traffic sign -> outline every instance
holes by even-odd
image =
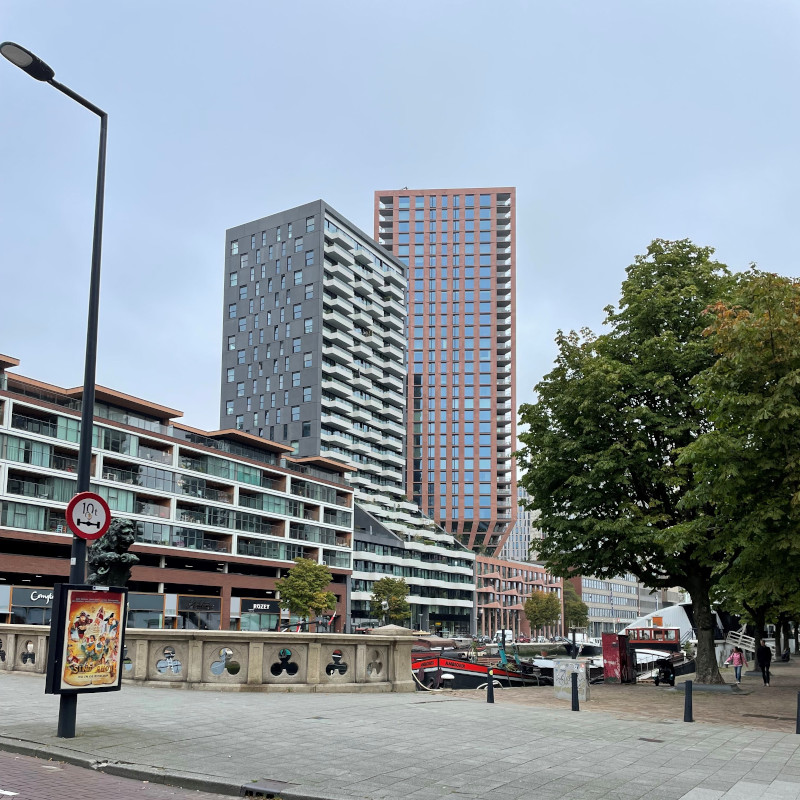
[[[90,492],[83,492],[75,495],[70,502],[66,510],[66,520],[69,527],[76,536],[86,540],[96,540],[103,536],[109,528],[111,521],[111,514],[109,506],[104,499],[97,494]]]

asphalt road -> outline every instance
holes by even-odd
[[[0,800],[64,800],[69,797],[84,800],[203,800],[231,800],[229,796],[193,791],[113,776],[52,760],[44,760],[0,751]]]

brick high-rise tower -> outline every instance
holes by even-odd
[[[409,268],[408,342],[409,346],[407,439],[408,443],[407,482],[409,493],[422,510],[473,549],[493,554],[498,552],[513,527],[516,516],[516,475],[512,455],[516,435],[515,372],[515,188],[493,188],[379,191],[375,192],[375,239]]]

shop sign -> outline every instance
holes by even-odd
[[[12,605],[22,607],[51,607],[53,603],[54,593],[54,589],[34,587],[12,587]]]
[[[180,596],[178,604],[178,611],[185,611],[217,612],[221,610],[221,602],[219,598],[209,597],[202,597]]]
[[[280,613],[280,605],[278,601],[272,600],[243,599],[241,601],[241,613],[267,613],[276,614]]]

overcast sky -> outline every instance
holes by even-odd
[[[0,37],[29,47],[56,70],[56,78],[110,113],[97,382],[184,411],[188,425],[217,429],[225,228],[322,197],[370,234],[374,189],[517,186],[517,399],[531,401],[533,385],[551,368],[557,328],[601,327],[604,306],[617,300],[625,268],[655,238],[685,238],[716,247],[718,258],[738,270],[755,261],[764,269],[796,276],[797,221],[800,217],[799,117],[800,5],[797,0],[500,2],[463,0],[314,2],[4,0],[0,5]],[[57,385],[74,387],[82,382],[98,129],[94,115],[2,60],[0,76],[0,352],[21,359],[19,372]]]

